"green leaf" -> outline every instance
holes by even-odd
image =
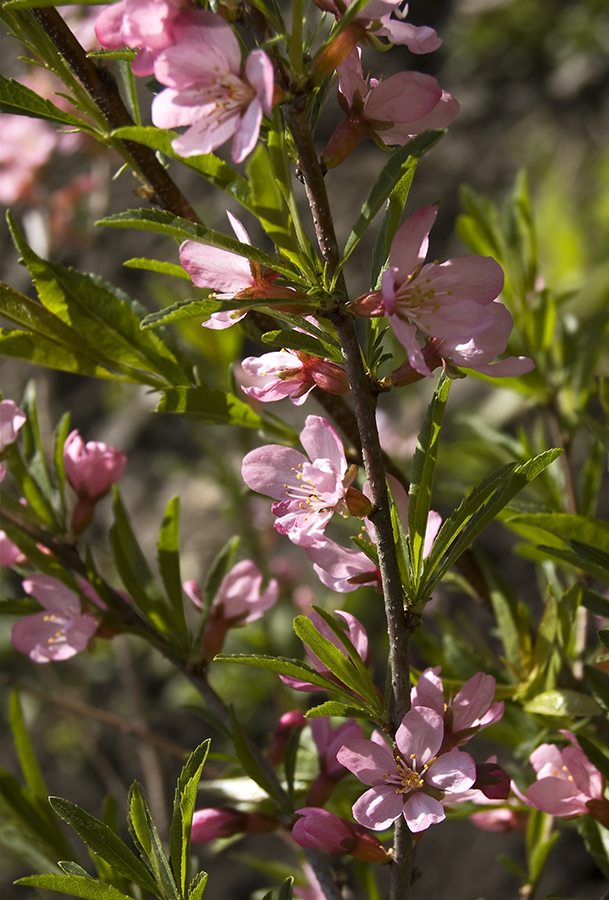
[[[567,717],[590,716],[598,715],[600,711],[598,705],[590,696],[568,689],[558,689],[542,692],[524,705],[525,711],[532,714]]]
[[[328,701],[306,711],[306,718],[329,717],[359,718],[370,719],[370,714],[368,710],[362,707],[357,707],[344,704],[337,701]]]
[[[0,351],[3,357],[23,360],[32,364],[80,375],[111,380],[129,381],[139,383],[146,380],[132,372],[128,375],[114,374],[111,369],[119,368],[110,363],[107,369],[99,366],[85,355],[71,349],[67,349],[62,343],[41,335],[13,329],[0,329]]]
[[[229,709],[231,721],[232,736],[236,754],[245,773],[264,791],[281,805],[285,804],[286,798],[279,785],[272,776],[272,772],[261,765],[256,755],[252,752],[249,740],[240,725],[231,706]]]
[[[192,881],[188,889],[187,900],[201,900],[207,883],[208,877],[206,872],[199,872]]]
[[[213,561],[208,571],[203,592],[205,608],[209,608],[213,602],[218,591],[221,583],[231,567],[240,542],[240,536],[232,536],[223,546]]]
[[[409,492],[408,521],[408,536],[413,577],[413,589],[417,594],[423,558],[425,537],[431,504],[431,497],[442,422],[450,388],[451,380],[443,373],[440,378],[420,431],[413,460],[413,469]]]
[[[259,142],[248,160],[246,170],[251,185],[253,210],[265,232],[285,258],[303,268],[302,254],[291,216],[280,186],[286,192],[287,186],[278,184],[278,173],[273,171],[269,154],[264,144]],[[286,175],[291,179],[289,171]]]
[[[416,161],[413,166],[408,166],[406,170],[392,190],[387,201],[384,217],[378,233],[373,253],[373,259],[371,271],[371,290],[379,289],[381,285],[381,278],[389,256],[391,244],[399,226],[403,211],[415,173],[416,167]]]
[[[50,857],[53,861],[71,854],[71,849],[60,829],[56,818],[51,811],[47,800],[32,794],[28,788],[23,787],[15,777],[7,771],[0,769],[0,803],[4,820],[12,824],[21,835],[25,834],[30,843],[35,845],[45,856]]]
[[[150,384],[189,384],[189,378],[165,343],[157,334],[142,331],[140,327],[143,316],[140,306],[125,294],[96,276],[88,275],[66,267],[44,261],[32,251],[9,215],[8,219],[14,241],[31,274],[43,305],[81,336],[81,348],[90,344],[110,360],[114,370]]]
[[[605,878],[609,879],[609,830],[601,826],[599,822],[590,815],[586,815],[579,817],[576,821],[576,827],[583,839],[588,851],[592,856]]]
[[[252,246],[238,241],[203,225],[194,223],[165,211],[143,208],[135,210],[128,210],[99,220],[96,224],[112,227],[152,231],[172,237],[180,241],[191,240],[226,250],[283,274],[291,281],[308,288],[309,284],[297,275],[292,268],[283,265],[273,258]]]
[[[339,265],[335,274],[335,279],[359,242],[361,238],[396,186],[410,169],[414,173],[418,159],[430,150],[444,135],[446,131],[427,131],[410,140],[405,146],[394,151],[381,173],[362,209],[361,213],[346,243]]]
[[[173,497],[169,502],[166,508],[157,543],[157,557],[160,574],[172,609],[173,621],[173,626],[177,635],[188,638],[189,633],[187,628],[184,610],[182,584],[180,568],[179,541],[179,524],[180,502],[178,497]]]
[[[535,543],[541,543],[545,545],[562,547],[571,540],[575,540],[605,554],[609,554],[609,522],[589,516],[559,513],[547,514],[536,513],[511,515],[504,520],[507,525],[521,535]]]
[[[602,629],[596,633],[599,640],[608,651],[609,649],[609,629]]]
[[[34,796],[46,799],[48,793],[42,772],[38,764],[34,750],[24,720],[18,690],[13,690],[10,695],[8,716],[14,743],[24,777],[29,788]]]
[[[110,827],[69,801],[58,797],[50,797],[49,802],[54,811],[77,832],[86,845],[119,873],[146,890],[159,895],[158,887],[150,876],[144,865]]]
[[[130,140],[144,145],[162,153],[169,158],[173,159],[203,175],[210,183],[222,190],[250,211],[254,211],[248,182],[227,164],[212,153],[189,157],[182,157],[174,151],[171,145],[171,141],[179,137],[178,133],[170,130],[160,129],[150,126],[146,127],[130,126],[116,129],[111,136],[124,140]]]
[[[66,874],[71,874],[87,878],[93,878],[82,866],[72,861],[60,861],[58,864],[62,871]]]
[[[133,531],[121,500],[118,485],[113,485],[113,510],[114,522],[110,529],[110,542],[116,567],[127,591],[143,614],[161,631],[171,631],[171,618],[166,602],[141,549]]]
[[[62,110],[49,100],[43,99],[39,94],[16,81],[0,76],[0,112],[14,114],[43,119],[89,132],[91,132],[91,128],[82,120]]]
[[[170,830],[170,860],[173,873],[181,891],[182,897],[186,897],[189,878],[190,846],[193,814],[197,798],[197,791],[204,764],[208,755],[210,743],[209,738],[196,748],[189,757],[178,779],[174,799],[172,820]]]
[[[592,666],[584,665],[584,671],[585,681],[590,691],[595,699],[602,708],[606,714],[609,714],[609,674]]]
[[[378,699],[374,690],[371,679],[367,671],[365,678],[352,661],[339,650],[332,641],[324,637],[315,626],[308,616],[297,616],[294,620],[293,626],[295,632],[327,669],[343,684],[376,706],[378,705]]]
[[[521,490],[535,478],[563,452],[561,449],[552,449],[542,453],[523,464],[515,467],[506,477],[502,477],[499,484],[486,501],[469,519],[465,528],[460,528],[457,535],[453,534],[447,543],[452,545],[446,558],[434,575],[431,582],[427,582],[422,589],[429,593],[472,542],[513,498]],[[425,578],[431,569],[434,555],[432,549],[424,570]]]
[[[194,416],[201,422],[212,424],[239,425],[243,427],[259,429],[263,426],[263,421],[251,407],[233,394],[201,386],[192,388],[180,387],[164,391],[155,413],[176,413]]]
[[[584,588],[582,594],[581,602],[584,607],[596,615],[609,618],[609,599],[588,588]]]
[[[75,897],[84,898],[84,900],[133,900],[133,895],[126,895],[109,884],[104,884],[89,877],[82,877],[71,874],[49,874],[47,875],[38,875],[25,877],[17,880],[15,884],[48,889]]]
[[[157,885],[154,892],[161,896],[166,900],[183,900],[177,887],[167,858],[163,849],[159,835],[153,820],[142,788],[136,780],[131,787],[128,800],[130,830],[137,843],[142,849]]]
[[[301,351],[325,359],[329,359],[339,363],[343,362],[343,356],[337,343],[328,335],[328,340],[323,342],[312,336],[304,333],[286,329],[279,329],[265,333],[260,337],[263,343],[271,345],[271,349],[289,349]]]
[[[258,667],[314,684],[330,692],[342,694],[347,697],[348,701],[352,702],[353,698],[351,693],[305,664],[298,661],[285,658],[260,655],[241,655],[218,655],[214,658],[214,662],[227,662]]]
[[[159,274],[167,274],[191,282],[190,277],[181,265],[173,263],[139,257],[141,258],[133,258],[124,262],[124,266],[130,268],[150,271]]]
[[[292,900],[293,896],[293,891],[294,877],[288,877],[281,886],[279,891],[277,900]]]

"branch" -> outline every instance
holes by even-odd
[[[31,12],[47,34],[57,50],[65,60],[82,86],[101,111],[111,130],[126,126],[133,126],[134,122],[121,97],[114,78],[107,68],[94,64],[55,8],[54,7],[33,8]],[[158,205],[174,214],[195,222],[200,222],[199,218],[159,161],[152,149],[132,141],[117,141],[131,158],[135,169],[154,192]]]

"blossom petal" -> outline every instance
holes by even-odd
[[[245,456],[242,466],[242,477],[246,484],[253,490],[271,497],[282,502],[286,496],[286,481],[290,474],[306,462],[306,457],[298,451],[278,445],[267,445],[252,451]]]
[[[443,790],[457,793],[470,789],[476,780],[476,764],[468,753],[455,749],[438,757],[430,767],[425,777],[425,782]]]
[[[587,797],[579,792],[574,783],[566,779],[550,776],[541,778],[528,788],[526,799],[528,803],[538,809],[555,816],[568,816],[588,813],[586,805]]]
[[[236,163],[240,163],[251,153],[258,139],[259,132],[263,114],[262,105],[256,97],[249,105],[240,119],[234,132],[234,136],[231,151],[232,160]]]
[[[406,713],[396,733],[396,743],[401,754],[407,761],[414,758],[417,769],[437,755],[443,740],[444,730],[443,716],[434,710],[424,707],[416,707]]]
[[[444,698],[442,681],[439,675],[441,668],[440,666],[433,668],[429,668],[423,671],[420,676],[416,686],[412,689],[411,696],[411,703],[412,707],[426,707],[434,710],[443,716],[444,712]]]
[[[382,746],[370,740],[352,739],[344,744],[336,756],[339,763],[353,773],[361,781],[365,784],[374,785],[383,783],[383,779],[387,774],[396,772],[396,764],[393,756],[386,743]]]
[[[437,207],[423,207],[408,218],[397,232],[391,245],[390,258],[390,266],[398,267],[398,277],[400,282],[408,278],[425,259],[428,251],[429,241],[429,233],[437,217]]]
[[[562,751],[562,761],[567,767],[576,787],[590,799],[603,799],[603,780],[601,774],[589,761],[579,746],[569,746]]]
[[[325,418],[317,416],[308,416],[300,438],[302,446],[311,460],[322,459],[328,459],[341,480],[348,469],[342,442],[336,431]]]
[[[453,720],[452,731],[456,733],[471,726],[487,712],[494,698],[496,683],[493,676],[479,672],[465,683],[452,702]]]
[[[403,810],[403,795],[396,792],[393,787],[384,785],[372,789],[366,792],[357,800],[352,809],[353,816],[358,823],[370,829],[380,831],[388,827],[396,820]]]
[[[445,818],[445,814],[443,806],[435,799],[421,792],[415,792],[405,803],[403,809],[403,814],[409,828],[412,832],[416,833],[420,832],[441,821]]]
[[[241,291],[253,285],[254,281],[248,261],[234,253],[218,248],[187,240],[180,247],[179,253],[181,264],[196,285],[235,295]]]

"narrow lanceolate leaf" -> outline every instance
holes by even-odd
[[[411,168],[413,173],[418,159],[432,148],[441,138],[446,131],[427,131],[411,140],[405,146],[394,151],[381,173],[362,209],[361,213],[346,243],[335,277],[336,277],[358,244],[361,238],[388,198],[395,187]]]
[[[159,274],[167,274],[190,282],[190,277],[180,264],[139,257],[128,260],[122,264],[126,267],[136,269],[149,271]]]
[[[206,887],[208,877],[206,872],[199,872],[193,879],[188,889],[187,900],[201,900]]]
[[[186,763],[179,777],[175,793],[172,820],[170,830],[170,862],[174,877],[180,889],[183,898],[187,897],[187,888],[189,876],[190,846],[193,814],[197,797],[197,791],[204,764],[209,750],[210,740],[208,739],[193,751]]]
[[[72,874],[50,874],[30,876],[17,880],[15,884],[48,889],[74,897],[84,898],[84,900],[133,900],[133,895],[126,895],[111,885],[100,882],[92,878],[79,876]]]
[[[130,126],[116,129],[111,136],[124,140],[135,141],[162,153],[166,157],[178,160],[181,164],[193,169],[203,176],[212,184],[222,190],[245,207],[253,211],[250,187],[247,181],[227,164],[212,153],[189,157],[181,157],[172,149],[171,141],[179,137],[178,133],[170,130],[156,128],[152,126]]]
[[[143,864],[110,827],[68,800],[52,796],[49,801],[54,811],[77,832],[88,847],[115,869],[119,873],[146,890],[159,895],[159,889]]]
[[[563,451],[559,449],[552,449],[542,453],[523,464],[515,467],[507,476],[502,478],[498,486],[479,509],[470,517],[465,528],[460,528],[458,534],[450,537],[449,542],[451,546],[447,556],[436,572],[431,572],[431,558],[426,562],[425,575],[430,572],[431,580],[426,582],[425,591],[430,592],[454,563],[471,543],[511,500],[521,490],[554,461]]]
[[[32,276],[42,304],[71,328],[81,334],[86,344],[94,346],[121,371],[126,367],[140,374],[140,380],[153,384],[188,384],[190,380],[173,353],[157,334],[142,331],[140,327],[143,316],[142,308],[124,293],[98,277],[43,260],[31,249],[9,214],[9,224],[15,244]]]
[[[450,378],[442,373],[422,426],[417,442],[413,463],[413,473],[409,491],[408,532],[414,588],[415,592],[418,587],[423,559],[424,544],[428,518],[431,506],[431,497],[442,422],[451,382]]]
[[[177,886],[155,825],[153,820],[142,787],[135,781],[130,789],[128,805],[129,809],[129,822],[131,833],[145,856],[156,883],[156,893],[166,900],[182,900],[181,894]]]
[[[341,703],[336,701],[328,701],[306,711],[306,718],[329,717],[341,717],[348,718],[352,717],[368,719],[371,718],[369,710],[362,707],[358,707]]]
[[[609,554],[609,522],[589,516],[562,513],[544,514],[512,514],[504,520],[507,525],[518,533],[534,542],[563,547],[572,539],[588,545],[602,553]]]
[[[277,900],[292,900],[293,896],[293,889],[294,879],[290,876],[285,880],[281,886],[279,891]]]
[[[18,82],[0,75],[0,112],[39,118],[91,132],[91,128],[82,120],[62,110],[49,100],[44,99],[34,91]]]
[[[329,359],[338,363],[343,363],[343,356],[339,347],[334,345],[333,339],[321,341],[310,335],[288,329],[278,329],[264,333],[260,338],[265,345],[270,345],[270,349],[290,349],[303,352],[324,359]]]
[[[378,701],[369,674],[363,675],[361,671],[336,647],[334,643],[322,636],[308,616],[297,616],[294,621],[294,631],[328,670],[343,684],[372,703],[376,705]]]
[[[165,211],[143,208],[135,210],[130,210],[107,217],[95,224],[113,227],[146,230],[167,235],[180,241],[192,240],[229,251],[287,276],[290,281],[308,289],[309,284],[297,275],[292,268],[282,264],[258,249],[207,227],[182,218]]]
[[[191,388],[179,387],[165,391],[155,411],[159,413],[178,413],[196,417],[200,421],[209,424],[215,424],[238,425],[249,428],[261,428],[264,424],[259,415],[247,404],[231,393],[227,393],[200,386]]]
[[[346,698],[348,702],[353,702],[353,695],[342,687],[319,673],[309,666],[299,661],[285,658],[260,655],[219,655],[214,658],[214,662],[227,662],[258,667],[314,684],[330,692],[338,694]]]
[[[242,729],[235,715],[232,706],[230,709],[231,727],[233,742],[238,759],[246,774],[264,791],[271,797],[281,804],[285,802],[286,798],[282,791],[280,786],[273,776],[271,771],[262,766],[257,756],[251,750],[250,743]]]
[[[173,621],[177,636],[188,637],[188,631],[184,611],[179,552],[179,517],[180,505],[178,497],[173,497],[169,502],[166,508],[157,543],[157,557],[160,575],[172,609]]]
[[[14,743],[18,756],[20,765],[28,786],[32,793],[37,797],[47,798],[48,793],[42,772],[40,768],[25,724],[18,691],[14,690],[11,694],[9,702],[9,721]]]

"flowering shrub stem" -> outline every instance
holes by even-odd
[[[339,340],[352,393],[371,501],[376,508],[370,517],[375,529],[389,637],[394,731],[410,708],[410,674],[408,654],[408,641],[413,628],[405,614],[402,587],[393,535],[383,459],[375,417],[376,401],[363,365],[361,351],[353,318],[338,304],[331,318]],[[340,256],[322,171],[316,154],[304,111],[291,104],[287,116],[297,149],[320,251],[332,274],[339,264]],[[412,864],[412,838],[405,821],[396,822],[390,900],[406,900],[410,892]],[[346,285],[341,272],[337,280],[339,299],[343,304],[347,299]]]

